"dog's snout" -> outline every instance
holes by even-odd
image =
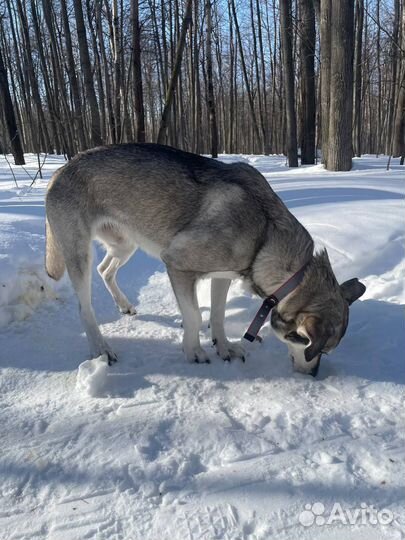
[[[309,371],[309,375],[313,376],[311,377],[316,377],[318,373],[320,364],[320,360],[321,356],[319,356],[318,360],[315,366]]]
[[[293,363],[293,367],[294,371],[307,375],[314,377],[316,377],[318,373],[320,365],[321,355],[313,359],[311,363],[313,365],[308,366],[307,362],[305,362],[298,356],[293,355],[295,354],[290,354],[290,357]]]

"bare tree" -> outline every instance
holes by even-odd
[[[211,141],[211,153],[214,158],[218,157],[218,130],[217,126],[215,102],[213,82],[212,53],[212,19],[211,12],[212,8],[211,4],[211,0],[206,0],[205,5],[206,29],[206,53],[207,75],[207,102],[209,114],[210,131]]]
[[[39,88],[39,83],[34,70],[34,66],[31,43],[29,33],[29,27],[27,17],[21,0],[16,1],[19,19],[21,27],[23,46],[23,58],[24,68],[27,74],[27,78],[25,82],[29,86],[32,93],[32,105],[35,109],[38,120],[37,129],[42,130],[47,140],[51,139],[48,135],[48,125],[46,121]],[[51,93],[48,74],[44,72],[44,83],[48,107],[51,112],[54,121],[49,124],[52,131],[52,139],[53,147],[57,152],[61,152],[61,146],[56,124],[55,119],[54,101]],[[32,137],[34,144],[36,137],[33,135]]]
[[[291,0],[281,0],[279,4],[280,8],[281,39],[283,59],[283,65],[285,73],[285,90],[286,108],[287,130],[287,155],[290,168],[298,166],[297,139],[296,118],[294,90],[294,73],[292,51],[292,33],[293,29],[291,11]]]
[[[360,158],[362,151],[361,145],[362,139],[361,137],[362,121],[362,68],[363,59],[362,54],[363,32],[364,10],[364,5],[363,0],[356,0],[355,7],[355,38],[354,61],[354,118],[353,139],[354,155]]]
[[[236,11],[235,2],[234,0],[231,0],[231,5],[232,13],[234,21],[235,30],[239,51],[241,65],[243,77],[245,83],[249,108],[253,126],[252,125],[255,136],[260,148],[263,147],[259,130],[258,123],[255,111],[254,100],[247,68],[245,58],[239,25]]]
[[[131,0],[131,12],[132,34],[132,69],[135,117],[136,121],[136,142],[145,142],[145,118],[143,92],[142,72],[141,51],[141,33],[139,19],[139,0]]]
[[[78,148],[84,150],[87,146],[86,135],[84,126],[81,100],[79,84],[76,72],[76,67],[73,52],[72,39],[69,22],[66,0],[61,0],[61,12],[63,27],[65,42],[65,48],[67,64],[67,72],[72,94],[74,113],[74,122],[76,133]]]
[[[345,171],[350,170],[352,166],[352,134],[353,100],[353,32],[354,10],[353,0],[342,0],[338,2],[332,2],[331,23],[331,68],[329,122],[327,161],[326,166],[328,170]]]
[[[115,142],[121,142],[122,138],[121,111],[121,97],[122,91],[121,82],[121,50],[120,29],[118,7],[118,0],[112,0],[111,26],[112,34],[111,38],[113,54],[114,89],[114,121],[113,130]]]
[[[398,70],[399,74],[398,85],[397,101],[394,126],[393,141],[393,156],[396,157],[402,156],[403,159],[405,155],[405,6],[402,4],[402,16],[400,60]]]
[[[25,163],[23,150],[19,133],[15,117],[14,109],[10,94],[6,69],[4,64],[2,52],[0,46],[0,94],[3,111],[10,141],[11,149],[14,159],[16,165],[24,165]]]
[[[320,0],[320,60],[321,64],[320,68],[321,88],[321,108],[320,112],[321,122],[321,135],[322,157],[322,161],[327,167],[328,159],[329,129],[330,99],[331,69],[331,0]]]
[[[256,0],[257,25],[260,56],[261,72],[262,94],[263,105],[262,108],[262,124],[263,138],[264,154],[269,154],[271,150],[269,127],[268,95],[267,88],[266,66],[264,48],[264,43],[262,27],[263,26],[261,10],[261,5],[259,0]]]
[[[377,136],[376,151],[378,155],[381,150],[382,128],[383,123],[382,114],[382,79],[381,56],[381,36],[380,13],[380,0],[377,0],[376,5],[376,19],[377,29],[376,44],[377,66],[378,87],[377,88],[378,93],[377,112],[377,120],[376,124],[377,128]]]
[[[91,124],[91,142],[92,146],[102,145],[100,119],[96,95],[95,93],[91,66],[89,53],[81,0],[73,0],[79,49],[81,66],[83,71],[84,83],[86,95],[90,110]]]
[[[316,105],[315,88],[315,69],[314,65],[316,40],[315,17],[314,5],[312,0],[300,0],[300,42],[301,64],[301,164],[315,164]]]
[[[187,0],[186,8],[176,52],[175,61],[170,81],[167,89],[164,108],[162,113],[157,141],[159,143],[163,143],[165,139],[169,119],[170,111],[173,101],[175,89],[179,75],[186,39],[187,31],[192,20],[192,0]]]

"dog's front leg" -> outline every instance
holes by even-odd
[[[210,319],[212,338],[213,343],[216,348],[218,355],[224,360],[228,361],[233,357],[238,357],[245,361],[245,351],[239,344],[230,342],[226,337],[224,327],[225,308],[227,295],[231,281],[230,279],[223,279],[213,278],[211,281],[211,315]]]
[[[181,271],[169,265],[167,267],[169,277],[180,309],[182,316],[184,333],[183,342],[183,350],[188,361],[193,362],[208,363],[209,359],[206,353],[200,345],[200,340],[199,333],[201,325],[201,315],[198,304],[196,289],[197,275],[193,272]]]

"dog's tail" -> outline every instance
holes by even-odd
[[[46,219],[46,252],[45,265],[47,273],[51,278],[55,280],[59,280],[63,276],[65,268],[65,261],[60,247],[58,244],[54,234],[49,223],[48,219]]]

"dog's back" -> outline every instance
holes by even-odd
[[[51,228],[59,238],[74,233],[74,229],[88,230],[91,237],[99,237],[102,241],[107,229],[118,227],[133,237],[135,243],[153,254],[168,246],[174,235],[192,221],[204,220],[206,223],[215,212],[216,228],[227,227],[236,231],[242,220],[259,230],[264,226],[265,215],[273,212],[275,219],[280,212],[281,203],[264,179],[250,166],[238,163],[228,164],[161,145],[146,144],[129,144],[101,147],[81,153],[56,172],[49,186],[46,200],[47,216]],[[257,232],[252,231],[252,237],[256,236]]]

